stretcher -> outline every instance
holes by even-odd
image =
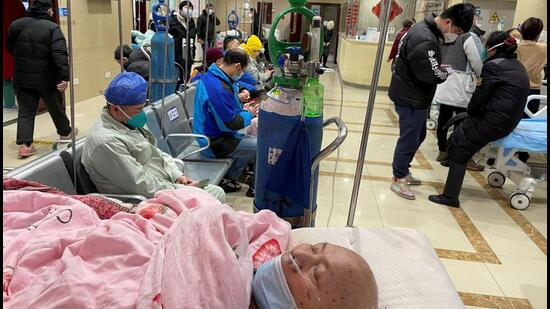
[[[547,168],[546,164],[539,164],[525,163],[516,155],[520,152],[535,153],[546,155],[547,151],[547,107],[545,106],[534,115],[526,106],[525,113],[531,118],[522,119],[514,131],[507,136],[492,143],[485,150],[483,154],[494,161],[492,165],[493,171],[488,174],[487,181],[490,186],[497,188],[501,188],[508,177],[515,184],[516,188],[509,196],[509,201],[511,206],[516,209],[521,210],[528,208],[536,185],[546,180],[547,176]],[[527,102],[537,99],[546,101],[547,95],[532,95],[528,97]]]

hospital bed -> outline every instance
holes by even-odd
[[[389,228],[366,228],[347,227],[345,228],[304,228],[291,231],[289,248],[301,243],[311,243],[328,242],[354,250],[362,256],[369,263],[375,276],[379,291],[379,309],[437,309],[441,308],[452,309],[465,308],[456,290],[427,237],[420,232],[411,229]],[[58,153],[52,153],[40,159],[39,168],[21,169],[11,177],[40,181],[50,186],[65,189],[67,193],[75,194],[68,171],[64,169],[64,165]]]
[[[492,143],[483,151],[483,155],[493,159],[494,163],[492,167],[495,170],[488,174],[487,180],[488,184],[493,187],[498,188],[502,187],[508,177],[516,186],[514,192],[510,194],[509,199],[510,204],[514,209],[523,210],[529,207],[533,193],[537,184],[546,180],[547,174],[547,168],[546,164],[539,165],[527,164],[521,161],[516,155],[519,152],[539,153],[546,155],[547,151],[547,106],[545,106],[534,114],[526,107],[524,112],[531,118],[522,120],[511,134],[503,138]],[[537,99],[546,101],[547,95],[532,95],[528,97],[527,102]],[[535,176],[532,172],[538,170],[539,175]]]

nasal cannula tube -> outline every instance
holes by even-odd
[[[288,254],[291,264],[296,271],[303,277],[305,277],[305,276],[301,270],[294,257],[290,253]],[[317,293],[315,293],[315,300],[319,303],[323,304]]]

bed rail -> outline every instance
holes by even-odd
[[[314,158],[311,165],[311,174],[309,194],[309,207],[304,210],[303,227],[312,227],[312,222],[314,221],[316,212],[312,212],[313,206],[313,199],[315,191],[315,173],[321,161],[330,155],[343,143],[346,138],[348,133],[348,129],[344,122],[338,117],[333,117],[326,119],[323,123],[323,128],[331,124],[336,124],[337,128],[337,135],[335,139],[326,147],[319,152]]]

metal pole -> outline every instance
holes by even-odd
[[[187,100],[186,96],[187,80],[188,73],[189,61],[194,62],[194,59],[192,49],[195,42],[193,40],[193,45],[190,44],[189,37],[189,21],[192,17],[189,16],[189,6],[190,2],[187,2],[186,9],[186,36],[185,43],[186,49],[181,51],[186,53],[185,56],[185,63],[183,80],[182,82],[184,86],[184,92],[185,100]],[[183,43],[182,45],[182,50],[183,48]]]
[[[207,50],[209,47],[208,38],[209,40],[209,32],[208,34],[209,28],[209,23],[210,17],[209,10],[210,0],[207,0],[205,8],[206,8],[206,19],[205,38],[203,52],[203,67],[204,73],[206,70],[206,56]],[[215,16],[213,13],[214,17],[215,18]],[[215,23],[215,19],[214,20]]]
[[[170,21],[169,19],[171,16],[170,11],[169,0],[163,4],[167,7],[165,19],[165,29],[164,50],[163,73],[163,77],[161,105],[162,111],[164,111],[165,94],[166,86],[166,74],[168,63],[167,64],[168,51],[168,47],[169,25]],[[163,125],[163,119],[164,113],[160,113],[160,117],[161,131],[162,133]],[[159,6],[159,10],[162,8]],[[174,65],[172,62],[170,65]]]
[[[118,0],[118,14],[119,34],[119,39],[120,59],[120,73],[124,72],[124,66],[122,61],[123,59],[123,40],[122,21],[122,1],[124,0]]]
[[[384,50],[389,22],[389,17],[392,0],[385,0],[386,3],[382,2],[382,14],[383,18],[380,22],[379,27],[381,31],[378,44],[373,73],[371,82],[367,107],[358,158],[350,206],[348,215],[347,226],[352,227],[353,226],[357,202],[361,180],[369,134],[372,117],[376,95],[376,91],[378,84],[380,71]]]
[[[69,71],[70,81],[69,80],[70,99],[70,106],[71,110],[70,114],[71,130],[71,143],[73,158],[73,183],[75,187],[75,192],[77,189],[77,175],[76,171],[77,163],[74,159],[76,152],[76,138],[74,130],[76,128],[75,121],[75,109],[74,86],[74,73],[73,48],[72,25],[72,15],[71,0],[67,0],[67,10],[68,32]]]

